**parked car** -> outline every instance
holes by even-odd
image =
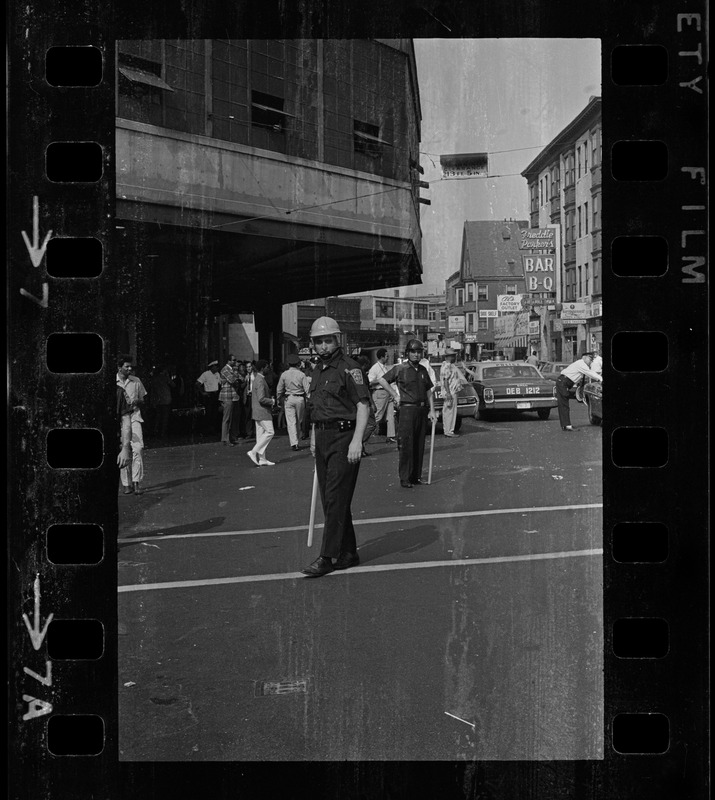
[[[472,377],[471,385],[476,391],[478,399],[476,418],[481,419],[486,418],[495,411],[505,410],[526,411],[536,411],[539,418],[545,420],[549,418],[551,409],[557,406],[555,383],[545,378],[536,367],[523,361],[513,362],[495,362],[480,362],[469,367]]]
[[[596,381],[591,381],[586,383],[583,389],[583,393],[584,401],[587,407],[589,422],[594,425],[600,425],[603,417],[602,404],[602,382]]]
[[[546,378],[555,382],[559,376],[563,369],[564,369],[572,362],[545,362],[541,368],[540,366],[540,371],[544,378]]]

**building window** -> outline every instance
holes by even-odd
[[[565,231],[564,244],[567,245],[571,243],[572,232],[571,219],[571,213],[570,211],[565,214]]]
[[[474,312],[466,313],[466,330],[469,332],[475,332],[475,323],[476,315]]]
[[[578,221],[578,231],[577,238],[581,238],[582,236],[582,207],[578,205],[577,209]]]
[[[431,321],[436,321],[437,317],[436,312],[433,310],[429,310],[428,315],[428,320]]]
[[[467,301],[470,302],[474,301],[475,297],[475,283],[467,283],[466,286],[467,297]]]
[[[592,223],[592,229],[597,231],[600,227],[599,211],[600,199],[600,195],[594,195],[592,198],[592,212],[593,216]]]
[[[581,148],[580,144],[576,149],[577,173],[577,179],[580,179],[582,174]]]
[[[428,315],[429,313],[427,305],[421,304],[414,304],[414,319],[429,319]]]
[[[446,321],[447,313],[446,315],[446,310],[440,310],[439,315],[439,320],[443,322]]]
[[[457,288],[455,294],[455,298],[456,298],[455,302],[456,306],[462,306],[464,303],[464,288]]]
[[[578,295],[579,297],[583,296],[582,289],[582,267],[578,265],[577,269],[578,275]]]
[[[589,157],[588,142],[586,141],[583,145],[584,170],[584,174],[588,173],[589,169]]]
[[[551,192],[550,199],[554,199],[558,198],[560,190],[560,174],[558,166],[552,167],[551,178]]]
[[[585,202],[583,207],[584,209],[584,234],[587,235],[589,234],[589,215],[588,202]]]
[[[355,152],[363,154],[373,158],[378,158],[382,155],[383,147],[387,143],[380,138],[380,131],[379,126],[374,125],[356,120],[354,120],[353,133],[353,142]]]
[[[516,295],[517,293],[517,288],[516,284],[509,284],[505,285],[505,294],[510,295]]]
[[[478,321],[478,330],[487,330],[489,326],[489,322],[488,318],[479,318]]]
[[[530,209],[532,213],[538,211],[538,187],[535,181],[530,188]]]
[[[565,167],[565,188],[569,188],[574,185],[575,181],[574,160],[574,152],[570,152],[564,157]]]
[[[600,264],[600,260],[594,260],[593,265],[593,294],[600,294],[601,292]]]
[[[268,129],[276,133],[283,133],[285,128],[286,117],[291,116],[286,113],[283,108],[284,102],[283,98],[253,90],[251,93],[251,124],[254,126]]]
[[[160,61],[120,51],[117,56],[118,66],[118,112],[121,117],[163,126],[164,92],[175,92],[174,88],[164,81],[162,77],[163,65]]]
[[[587,261],[584,265],[584,295],[587,296],[589,295],[589,266]]]
[[[392,318],[394,315],[394,303],[391,301],[385,301],[377,300],[375,308],[376,308],[375,313],[376,317],[385,318],[387,317]]]
[[[488,285],[484,284],[480,285],[478,283],[477,288],[477,297],[480,301],[484,300],[488,300]]]

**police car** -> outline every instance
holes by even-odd
[[[476,419],[487,419],[494,411],[535,411],[540,419],[545,420],[549,418],[552,409],[557,406],[555,383],[544,378],[536,367],[523,361],[508,362],[500,361],[484,361],[468,366],[469,373],[477,398]]]

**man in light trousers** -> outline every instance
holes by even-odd
[[[271,397],[265,376],[270,368],[268,361],[261,359],[255,363],[255,376],[252,394],[252,411],[256,429],[256,444],[247,454],[256,466],[272,466],[275,462],[268,460],[265,454],[268,446],[274,435],[274,428],[271,411],[276,401]]]
[[[295,451],[299,450],[299,440],[305,414],[306,400],[310,381],[300,367],[300,358],[295,354],[290,354],[287,358],[288,369],[283,372],[279,379],[276,392],[278,404],[284,396],[284,411],[291,449]]]

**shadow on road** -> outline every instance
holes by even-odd
[[[159,538],[168,535],[175,535],[197,533],[205,532],[219,526],[225,522],[226,516],[217,516],[201,521],[168,527],[145,532],[131,533],[131,539],[140,538],[144,539]],[[135,545],[139,543],[135,541],[129,542],[123,542],[119,537],[118,542],[119,549]]]
[[[151,495],[154,491],[175,488],[179,486],[209,478],[213,478],[216,476],[212,474],[206,474],[204,475],[196,476],[188,478],[170,481],[160,484],[150,485],[145,487],[145,495],[147,494]]]
[[[430,545],[439,539],[439,532],[434,526],[426,525],[408,530],[397,530],[389,532],[366,542],[359,547],[360,560],[362,564],[387,555],[393,555],[399,553],[412,553]]]

